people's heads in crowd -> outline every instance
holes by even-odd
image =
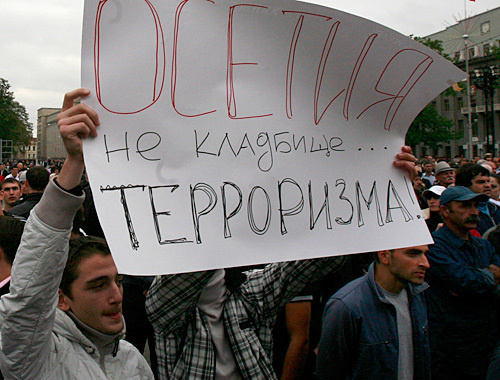
[[[425,184],[424,184],[420,175],[417,175],[413,180],[413,187],[415,191],[417,194],[420,193],[426,189]]]
[[[105,240],[95,237],[84,236],[71,239],[67,263],[65,267],[60,286],[58,307],[65,312],[70,311],[82,322],[96,330],[105,334],[117,334],[123,329],[122,306],[123,289],[121,284],[123,276],[117,273],[117,269]]]
[[[59,168],[55,165],[51,167],[50,172],[50,178],[52,178],[58,175],[59,173]]]
[[[460,236],[462,237],[467,235],[469,230],[477,228],[477,226],[480,220],[478,206],[479,202],[486,202],[489,198],[485,193],[476,193],[467,187],[461,186],[451,186],[442,192],[440,200],[440,210],[445,224]]]
[[[487,159],[482,165],[490,169],[490,173],[495,173],[497,168],[497,165],[492,161],[488,161]]]
[[[49,181],[49,177],[50,175],[47,170],[41,167],[37,166],[27,171],[26,176],[27,186],[29,192],[43,192]]]
[[[24,164],[22,162],[18,162],[17,165],[18,170],[20,173],[23,169],[24,171]]]
[[[15,178],[17,177],[19,171],[17,167],[12,167],[11,171],[11,175]]]
[[[375,257],[376,267],[376,279],[382,277],[382,281],[396,281],[403,287],[410,283],[418,286],[424,282],[426,270],[429,269],[429,263],[426,256],[428,249],[427,245],[418,246],[391,250],[378,251]]]
[[[28,190],[26,182],[26,177],[27,171],[22,171],[19,175],[19,182],[21,187],[21,191],[22,195],[26,195],[28,194]]]
[[[0,218],[0,263],[5,263],[10,266],[12,266],[18,248],[20,244],[22,234],[23,234],[25,223],[15,218],[10,216],[6,216],[2,215]]]
[[[14,178],[8,178],[3,181],[1,185],[1,189],[4,205],[5,211],[8,211],[18,202],[22,195],[21,190],[21,186],[18,180]]]
[[[425,160],[423,164],[423,170],[424,170],[426,175],[431,175],[433,171],[434,167],[434,165],[432,161]]]
[[[494,172],[493,168],[485,162],[486,163],[482,163],[481,166],[487,169],[490,174]]]
[[[490,184],[491,188],[490,197],[495,200],[499,200],[500,198],[500,175],[498,174],[490,174]]]
[[[435,175],[436,179],[439,183],[442,186],[447,187],[455,183],[455,170],[452,168],[450,166],[446,161],[441,161],[436,164],[435,169]]]
[[[426,190],[423,192],[423,196],[426,200],[428,205],[431,212],[439,212],[440,210],[440,197],[442,193],[446,188],[442,186],[436,185],[429,188],[431,189]]]
[[[486,168],[481,165],[477,164],[469,164],[461,167],[457,170],[456,177],[456,185],[466,187],[470,189],[476,193],[483,193],[489,195],[491,191],[491,187],[489,179],[490,171]]]

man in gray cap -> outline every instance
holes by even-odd
[[[455,183],[455,172],[446,161],[441,161],[435,165],[435,176],[436,180],[434,185],[439,185],[443,186],[447,188]]]
[[[496,345],[498,336],[497,302],[493,293],[500,280],[500,258],[496,253],[493,245],[486,240],[473,236],[469,231],[477,228],[479,217],[478,203],[488,201],[488,195],[475,193],[467,187],[453,186],[445,190],[440,196],[440,208],[443,218],[444,226],[433,233],[435,244],[430,247],[428,258],[430,265],[426,277],[430,286],[426,294],[429,317],[429,330],[432,364],[431,371],[434,379],[484,379],[487,371],[489,359]]]

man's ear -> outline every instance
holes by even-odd
[[[60,288],[58,291],[59,299],[58,304],[58,308],[66,312],[71,310],[71,308],[67,300],[67,296],[65,295],[64,294]]]
[[[441,205],[440,208],[440,212],[443,217],[448,217],[450,213],[450,211],[447,206],[443,205]]]
[[[387,265],[390,261],[391,253],[389,250],[385,250],[381,251],[378,251],[377,253],[380,263]]]

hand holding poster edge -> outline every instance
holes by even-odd
[[[125,116],[117,116],[117,114],[113,112],[106,112],[106,107],[101,106],[102,97],[96,102],[96,99],[91,99],[89,103],[94,107],[95,107],[101,117],[104,112],[106,120],[103,120],[103,126],[108,126],[108,129],[103,128],[104,135],[108,138],[107,158],[112,157],[113,158],[117,157],[119,154],[124,153],[126,145],[128,149],[126,153],[129,156],[125,162],[121,162],[120,165],[114,167],[113,162],[108,162],[110,168],[104,176],[98,174],[102,170],[102,167],[108,165],[105,163],[106,160],[106,155],[103,155],[103,145],[102,136],[98,144],[86,144],[86,158],[87,158],[88,169],[93,187],[94,195],[97,193],[97,198],[102,198],[102,199],[96,199],[100,216],[103,221],[104,229],[114,253],[119,251],[120,253],[115,253],[122,258],[115,260],[121,271],[138,274],[154,274],[154,273],[180,272],[180,271],[201,270],[201,269],[217,268],[222,266],[236,266],[236,265],[254,264],[258,262],[281,261],[295,258],[317,257],[331,254],[354,253],[355,252],[360,252],[364,250],[360,247],[360,244],[357,243],[360,240],[359,235],[355,234],[352,235],[355,242],[352,243],[352,249],[346,247],[346,244],[340,244],[337,252],[330,251],[326,254],[325,247],[331,249],[331,244],[328,243],[332,239],[325,236],[321,239],[326,240],[322,243],[317,241],[318,237],[316,235],[312,241],[307,242],[303,248],[297,248],[295,243],[287,243],[285,248],[280,247],[279,238],[277,238],[277,249],[273,249],[271,239],[262,239],[262,243],[259,243],[252,245],[251,241],[252,241],[251,237],[245,237],[239,244],[231,244],[231,240],[234,241],[234,234],[229,238],[227,236],[224,239],[215,242],[207,242],[206,237],[208,232],[201,231],[202,234],[204,234],[203,244],[192,243],[195,239],[193,236],[186,238],[186,241],[190,241],[192,245],[188,249],[177,250],[179,243],[176,248],[172,244],[169,247],[162,246],[159,244],[160,239],[155,243],[155,237],[154,234],[145,239],[142,236],[146,235],[142,231],[136,235],[141,236],[138,240],[140,244],[148,244],[147,248],[142,249],[142,247],[137,250],[130,250],[130,243],[125,242],[124,235],[127,235],[127,232],[130,232],[131,225],[123,222],[126,219],[124,216],[122,207],[123,206],[123,200],[128,200],[127,205],[134,209],[134,203],[139,202],[141,203],[140,207],[136,207],[135,211],[132,209],[128,211],[130,215],[134,216],[129,220],[136,225],[131,227],[135,228],[134,232],[138,232],[137,223],[136,221],[142,209],[142,214],[144,214],[144,218],[149,220],[142,220],[138,223],[150,225],[144,231],[148,230],[158,231],[156,237],[159,237],[158,230],[160,230],[160,235],[167,231],[166,224],[162,226],[161,221],[158,222],[162,217],[164,222],[166,220],[177,213],[172,208],[170,205],[164,209],[168,209],[166,212],[170,215],[157,213],[157,224],[150,221],[159,209],[154,209],[155,206],[152,201],[152,196],[149,199],[149,203],[147,197],[145,199],[138,200],[131,194],[135,191],[132,188],[122,188],[120,191],[120,184],[127,186],[130,185],[147,183],[144,180],[136,182],[129,179],[124,181],[123,179],[119,179],[113,180],[112,177],[114,177],[118,168],[124,168],[130,166],[133,160],[134,161],[133,154],[136,153],[136,156],[139,157],[139,162],[142,162],[144,167],[150,167],[150,177],[154,177],[151,184],[149,184],[138,191],[142,195],[146,192],[147,193],[154,194],[158,186],[166,186],[162,179],[165,178],[164,169],[166,167],[161,165],[150,165],[152,162],[149,162],[140,161],[141,154],[146,157],[149,154],[144,152],[146,152],[146,148],[152,148],[155,144],[158,144],[158,148],[149,152],[157,153],[162,147],[159,141],[160,138],[150,140],[146,145],[144,134],[136,134],[136,136],[139,136],[137,139],[131,139],[127,141],[123,137],[123,133],[121,135],[120,140],[114,135],[110,129],[113,123],[114,125],[120,125],[121,129]],[[156,15],[154,18],[156,20],[163,21],[163,28],[157,28],[156,33],[161,29],[164,35],[157,34],[156,41],[163,41],[160,45],[169,46],[169,36],[167,31],[172,30],[172,25],[168,25],[167,29],[164,15],[172,14],[172,11],[166,11],[162,8],[159,3],[154,13]],[[244,139],[246,135],[242,135],[241,139],[237,141],[242,143],[239,145],[237,143],[235,146],[234,142],[230,141],[231,136],[226,133],[226,138],[223,138],[223,134],[220,141],[223,141],[219,147],[219,154],[223,149],[229,149],[229,147],[236,151],[239,148],[241,151],[255,149],[255,144],[252,146],[251,143],[255,142],[251,138],[248,138],[246,143]],[[193,188],[194,188],[194,194],[204,194],[209,197],[213,197],[214,195],[220,199],[221,194],[218,194],[216,187],[205,181],[202,181],[198,183],[205,183],[207,186],[204,185],[202,187],[197,188],[192,181],[193,176],[186,178],[184,188],[189,188],[189,182],[192,187],[191,196],[193,196]],[[293,2],[278,2],[274,6],[273,14],[277,14],[278,12],[274,11],[285,4],[288,13],[292,13],[291,9],[298,14],[300,13],[300,17],[305,16],[302,18],[302,27],[305,28],[307,26],[307,14],[304,12],[303,7],[309,7],[309,5],[300,3],[293,3]],[[288,146],[293,146],[292,143],[300,142],[301,135],[298,134],[289,135],[297,139],[294,140],[291,137],[290,140],[282,141],[280,139],[277,144],[277,135],[279,139],[281,133],[279,127],[274,135],[269,134],[268,140],[271,140],[273,135],[275,145],[278,144],[278,148],[275,146],[275,157],[278,153],[283,153]],[[314,102],[318,106],[318,118],[315,119],[320,121],[316,125],[321,125],[320,123],[330,122],[331,118],[329,119],[331,113],[331,105],[336,100],[334,98],[330,103],[324,103],[322,107],[321,102]],[[148,110],[143,112],[143,114],[149,113],[150,109],[158,109],[162,107],[164,108],[168,101],[173,101],[175,94],[169,98],[166,94],[166,92],[163,92],[162,96],[157,96],[157,91],[160,87],[158,80],[156,86],[157,90],[151,99],[154,100],[154,104]],[[353,180],[351,185],[348,183],[349,181],[340,179],[343,178],[343,176],[338,177],[338,180],[328,183],[331,189],[341,190],[344,185],[344,191],[350,187],[352,195],[346,198],[351,202],[354,202],[355,194],[357,192],[353,190],[355,188]],[[396,241],[389,242],[388,239],[375,239],[371,244],[368,242],[368,245],[364,249],[366,251],[383,247],[388,248],[389,245],[392,247],[400,247],[401,239],[395,239]],[[209,202],[202,205],[207,207],[199,207],[196,209],[198,214],[198,223],[211,213],[214,215],[215,212],[219,213],[218,206],[220,202],[217,205]],[[115,194],[122,191],[121,202],[118,197],[118,202],[112,200],[103,196],[104,193],[100,189],[106,186],[113,186],[118,190],[115,191]],[[312,70],[313,77],[321,77],[318,73],[325,75],[324,73],[328,73],[330,63],[333,58],[326,58],[320,61],[318,70]],[[166,54],[165,60],[160,59],[158,67],[161,67],[166,61],[168,65],[172,65],[171,74],[174,73],[174,57],[177,59],[177,65],[182,59],[182,54],[180,54],[179,51],[175,52],[175,49],[172,52],[171,60]],[[90,75],[84,73],[87,72],[90,73],[88,63],[92,61],[89,58],[95,57],[95,54],[92,54],[87,57],[87,64],[84,63],[85,59],[82,59],[82,77],[85,78],[84,84],[92,84],[92,79],[93,74]],[[415,242],[430,242],[427,231],[422,228],[416,228],[416,235],[420,234],[420,237],[410,241],[408,239],[408,245],[413,245],[416,244]],[[224,215],[223,218],[229,227],[238,217],[240,217],[244,212],[235,213],[233,217],[230,217],[232,211],[234,212],[236,209],[222,211]],[[351,91],[352,94],[355,88],[360,83],[359,81],[364,74],[361,66],[354,65],[360,69],[356,73],[359,77],[358,82],[345,88],[348,90],[343,92],[345,93]],[[227,257],[232,255],[231,252],[238,251],[238,252],[243,252],[244,249],[253,256],[257,257],[245,257],[245,255],[237,260]],[[182,117],[173,115],[170,110],[160,116],[153,117],[153,121],[151,123],[154,124],[154,119],[164,118],[164,115],[167,114],[168,117],[178,123],[180,120],[183,121]],[[205,258],[210,252],[226,251],[224,254],[226,257],[219,257],[214,260]],[[160,136],[162,138],[161,142],[170,139],[170,136],[165,137],[162,130],[159,128],[146,137]],[[198,111],[203,109],[210,111],[214,108],[208,106],[199,107],[199,108],[190,112],[191,116],[199,116],[202,112]],[[265,255],[265,258],[262,255],[254,255],[253,249],[263,250],[264,248],[266,251],[276,251],[272,255]],[[231,87],[229,87],[228,94],[231,94],[228,99],[232,101],[231,105],[234,106],[234,101],[242,92],[239,93],[237,91],[231,92]],[[379,227],[383,225],[387,226],[387,220],[389,220],[389,223],[398,223],[392,216],[386,215],[386,221],[380,220],[378,224]],[[235,71],[232,72],[235,74],[238,69],[245,68],[245,62],[241,68],[239,62],[233,59],[231,66]],[[315,96],[321,97],[325,90],[327,82],[321,82],[321,86],[323,86],[320,90],[310,92],[316,94]],[[299,186],[297,182],[294,183],[293,181],[278,182],[281,183],[282,189],[287,186],[292,189],[294,186]],[[200,251],[200,256],[195,256],[190,252],[199,250],[200,245],[211,245],[211,248],[204,249],[203,252]],[[318,14],[318,9],[325,13],[334,12],[334,10],[317,6],[311,6],[312,8]],[[386,150],[391,151],[391,147],[400,146],[403,139],[399,136],[399,143],[395,141],[387,145]],[[94,18],[91,10],[89,14],[86,3],[86,19],[89,20],[91,25]],[[182,114],[182,112],[177,112],[182,103],[178,101],[182,98],[177,94],[177,102],[174,108],[178,115]],[[117,141],[121,141],[120,146],[123,147],[121,152],[116,151],[114,152],[110,145],[118,146]],[[304,199],[307,199],[307,182],[301,183],[302,191],[304,192]],[[334,39],[330,39],[331,45],[324,44],[324,40],[319,41],[319,50],[321,50],[321,46],[330,46],[330,48],[335,45],[333,44]],[[395,163],[396,166],[405,166],[411,170],[412,164],[410,162]],[[190,125],[188,122],[185,129],[188,130],[192,128],[197,131],[199,127],[196,124],[192,123]],[[131,127],[122,129],[127,129],[126,135],[129,138],[134,133],[134,128]],[[294,109],[293,118],[301,118],[298,111],[301,111],[297,107]],[[159,252],[163,252],[169,250],[176,253],[170,258],[165,258],[169,254],[164,254]],[[235,187],[225,187],[231,190],[241,187],[239,182],[232,181]],[[182,189],[182,184],[178,188],[170,187],[170,195],[181,190],[176,190],[176,189]],[[255,116],[262,116],[259,118],[260,120],[256,119],[262,125],[262,119],[264,119],[267,114],[263,113],[262,114],[254,114]],[[459,78],[458,69],[455,69],[455,73],[452,74],[450,69],[450,75],[448,77]],[[338,221],[333,223],[335,227],[335,223],[342,225],[342,221],[348,220],[338,216],[336,220]],[[264,2],[257,2],[260,10],[269,5]],[[279,199],[271,199],[270,204],[274,205],[272,207],[277,207]],[[234,7],[238,4],[232,2],[222,2],[222,4],[228,3],[227,8]],[[134,172],[140,171],[141,166],[138,166],[136,159],[135,167],[131,169]],[[141,119],[133,116],[130,117],[132,123],[137,123]],[[280,181],[286,178],[292,177],[278,175],[274,177]],[[175,257],[185,257],[185,263],[179,263],[179,260],[176,260]],[[179,29],[179,25],[177,25],[177,30],[180,30],[177,36],[179,39],[182,38],[182,28]],[[198,136],[212,136],[215,132],[204,132],[205,134],[201,134]],[[252,91],[251,85],[243,81],[248,91]],[[217,149],[209,152],[210,154],[205,155],[210,158],[213,154],[217,153]],[[406,195],[405,202],[411,202],[411,194]],[[367,193],[366,196],[370,193],[370,185],[368,184],[364,191]],[[173,177],[178,178],[178,175],[182,172],[176,169]],[[362,183],[359,188],[358,193],[361,191],[361,197],[364,196]],[[161,158],[159,161],[171,162],[176,160]],[[266,190],[262,186],[257,188],[264,195]],[[317,142],[319,139],[314,135],[309,141]],[[187,172],[191,172],[193,167],[191,165],[184,170]],[[90,51],[84,47],[92,46],[89,44],[85,44],[85,38],[83,51]],[[194,161],[193,164],[196,165],[200,160],[187,159],[187,161]],[[172,85],[174,82],[170,77],[171,90],[171,95],[174,87]],[[255,233],[255,229],[260,231],[262,226],[252,227],[254,230],[253,233]],[[209,118],[215,116],[208,112],[203,115],[210,115],[205,117]],[[333,21],[330,24],[330,31],[335,30],[331,28],[335,25]],[[333,149],[327,152],[332,156],[335,154]],[[414,210],[408,213],[413,215],[414,217],[417,212]],[[313,152],[313,146],[311,142],[309,153]],[[306,214],[304,206],[299,213]],[[164,258],[161,259],[157,259],[153,257],[163,255]],[[294,79],[297,83],[298,80],[297,77],[284,76]],[[177,78],[176,86],[179,86],[180,77]],[[316,168],[316,158],[311,161]],[[346,151],[354,151],[352,146],[349,146],[350,149],[346,149]],[[401,187],[398,189],[400,197],[403,188]],[[366,40],[370,42],[376,41],[373,37],[370,39]],[[350,100],[352,103],[355,99],[355,96],[351,96]],[[283,235],[283,229],[281,230],[281,236],[287,239],[289,238]],[[149,158],[158,158],[150,153]],[[359,18],[352,16],[354,20],[359,22]],[[342,204],[343,206],[348,205],[345,199]],[[389,204],[387,204],[387,209],[390,211],[391,208]],[[246,191],[243,197],[244,199],[248,195]],[[412,51],[411,49],[401,49],[405,51]],[[298,59],[299,56],[296,52],[295,59]],[[186,112],[183,115],[184,118],[188,117]],[[344,101],[344,112],[347,103]],[[90,147],[89,153],[87,153],[87,146]],[[295,161],[291,164],[296,166],[297,162]],[[288,212],[291,216],[293,213],[293,210]],[[141,260],[137,262],[137,257],[141,257]],[[432,90],[434,93],[432,95],[436,95],[436,90]],[[394,231],[389,232],[389,235],[394,234]],[[137,16],[140,12],[133,12]],[[237,20],[238,13],[233,20]],[[296,65],[294,69],[297,70],[299,66]],[[401,130],[397,131],[401,137]],[[370,140],[370,133],[366,134]],[[246,163],[243,163],[242,169],[245,167]],[[155,173],[162,172],[155,177]],[[324,229],[328,236],[328,229]],[[259,141],[256,137],[257,147]],[[283,216],[281,217],[283,223],[283,220],[286,220]],[[388,39],[395,38],[391,35]],[[218,123],[223,128],[223,123]],[[136,149],[131,149],[134,144]],[[382,29],[385,29],[384,27],[376,26]],[[373,33],[367,33],[367,35],[373,35]],[[397,96],[393,98],[396,100],[399,98]],[[262,137],[266,135],[262,134],[258,136]],[[215,162],[207,166],[213,166]],[[230,167],[230,169],[237,166],[235,165]],[[311,244],[313,244],[318,246],[312,247]],[[365,53],[367,54],[370,51],[366,50]],[[210,123],[216,123],[215,121],[210,121]],[[251,147],[244,146],[245,143]],[[246,170],[248,172],[253,172],[252,170]],[[234,177],[236,174],[233,173],[231,176]],[[190,221],[185,219],[184,222],[189,222]],[[345,17],[350,15],[342,14]],[[343,21],[343,25],[346,24],[346,21]],[[337,24],[337,31],[340,24]],[[404,42],[398,41],[401,45]],[[261,157],[267,158],[264,154]],[[202,225],[200,228],[203,229],[205,227]],[[150,252],[153,251],[157,252],[156,254]],[[238,36],[237,34],[234,34],[233,37]],[[401,103],[395,107],[400,107]],[[191,121],[194,117],[189,117]],[[109,144],[114,139],[113,144]],[[185,152],[181,152],[180,157]],[[202,173],[205,169],[202,169],[200,172]],[[248,187],[248,192],[252,186]],[[339,199],[343,196],[339,194]],[[420,101],[421,106],[424,102]],[[392,148],[393,153],[396,149]],[[102,16],[102,7],[101,7],[101,16]],[[298,44],[294,47],[300,47]],[[95,52],[95,46],[92,52]],[[247,66],[251,67],[249,62]],[[100,81],[102,90],[102,81]],[[415,113],[415,107],[412,110]],[[218,110],[219,115],[222,112]],[[260,141],[266,141],[262,138]],[[278,167],[281,170],[283,166]],[[153,211],[147,211],[148,208]],[[360,224],[358,220],[358,229]],[[401,36],[402,39],[407,37]],[[323,53],[325,53],[325,49],[323,49]],[[272,171],[277,172],[278,169]],[[244,171],[240,173],[244,175]],[[247,215],[251,210],[247,211]],[[366,236],[370,236],[369,232]],[[238,82],[233,82],[239,85]],[[344,145],[350,144],[347,142]],[[321,149],[324,149],[324,144]],[[176,166],[179,163],[175,162]],[[168,172],[173,172],[169,169]],[[191,208],[194,205],[191,203]],[[116,76],[118,79],[120,75]],[[118,95],[118,99],[120,94],[116,93]],[[334,42],[337,43],[338,39]],[[176,9],[179,12],[179,8]],[[279,28],[282,25],[278,25]],[[94,36],[90,36],[92,39]],[[416,83],[413,83],[413,87]],[[88,86],[91,88],[94,86]],[[191,88],[196,91],[195,88]],[[167,91],[164,88],[163,91]],[[305,101],[300,103],[306,103]],[[293,103],[287,103],[287,104],[293,104]],[[236,112],[240,112],[238,109]],[[302,176],[301,178],[307,178]],[[177,183],[179,181],[173,181]],[[351,217],[352,220],[356,220]],[[293,253],[292,250],[296,250]],[[160,266],[164,267],[160,269]],[[283,11],[282,14],[286,13]],[[185,17],[184,13],[182,16]],[[101,51],[100,54],[104,53]],[[108,219],[107,223],[105,220]],[[237,9],[237,8],[232,8],[232,9]],[[87,30],[92,30],[87,28]],[[192,93],[197,94],[197,92]],[[404,103],[402,107],[404,108]],[[236,120],[233,118],[231,120]],[[384,127],[385,130],[388,129]],[[223,151],[221,157],[224,153]],[[115,210],[114,212],[110,210]],[[173,233],[171,235],[176,235]],[[349,234],[343,236],[348,236]],[[306,253],[306,251],[311,251]],[[425,48],[422,48],[425,51]],[[355,125],[355,122],[352,123]],[[358,148],[359,151],[361,148]],[[113,203],[113,206],[110,205]],[[211,233],[208,233],[209,236]]]

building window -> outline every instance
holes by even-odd
[[[491,44],[487,43],[483,45],[483,54],[484,56],[489,55],[490,55],[491,51],[490,53],[490,45]]]
[[[451,158],[451,145],[450,147],[449,145],[445,147],[445,156],[449,158]]]
[[[449,99],[445,99],[444,102],[444,111],[450,111],[450,104]]]
[[[474,47],[470,48],[468,50],[468,58],[470,59],[474,58]]]
[[[457,107],[460,111],[463,107],[463,98],[457,98]]]

